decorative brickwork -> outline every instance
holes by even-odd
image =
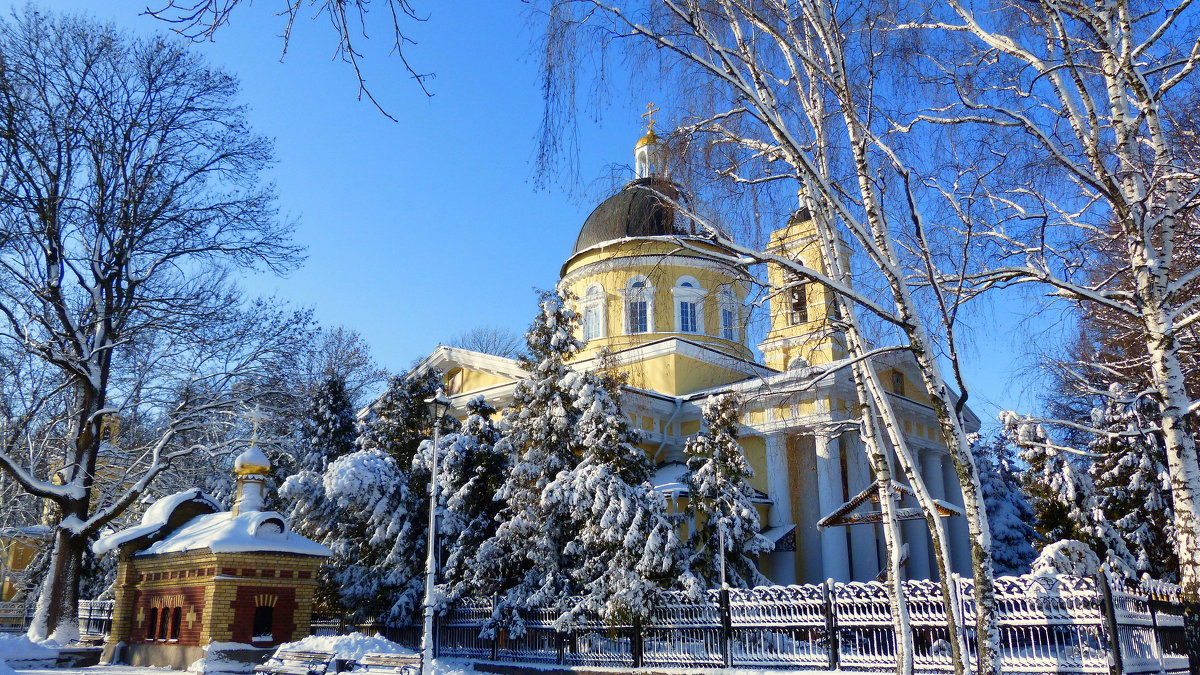
[[[296,589],[277,586],[239,585],[232,606],[235,614],[232,629],[233,642],[252,644],[257,647],[272,646],[292,640],[296,630]],[[255,612],[260,607],[270,607],[272,617],[269,640],[255,639],[262,637],[253,635]]]
[[[167,644],[190,645],[199,646],[203,618],[206,613],[204,603],[206,589],[202,586],[187,586],[166,589],[134,590],[133,624],[129,639],[133,642],[157,642]]]
[[[261,477],[270,466],[253,446],[236,460],[239,495],[232,512],[220,511],[218,503],[196,490],[166,496],[148,510],[140,526],[108,535],[96,544],[103,550],[117,550],[119,555],[112,628],[102,661],[185,669],[206,655],[205,649],[213,642],[236,643],[232,650],[225,644],[221,658],[255,662],[277,644],[308,636],[315,585],[315,573],[329,550],[288,530],[284,516],[261,510]]]
[[[166,652],[174,649],[201,648],[211,641],[234,642],[265,648],[307,636],[315,588],[315,573],[323,559],[317,557],[268,552],[215,554],[206,549],[156,555],[134,555],[124,551],[118,567],[113,624],[109,650],[122,641],[130,646],[141,665],[174,665],[192,657],[190,649],[186,658],[169,657]],[[270,640],[254,640],[255,611],[261,605],[271,606]],[[165,609],[167,619],[166,632],[161,628]]]

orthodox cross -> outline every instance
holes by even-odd
[[[253,447],[256,443],[260,423],[266,421],[271,418],[266,412],[262,410],[260,406],[256,404],[254,408],[246,412],[245,417],[252,422],[252,426],[251,447]]]
[[[660,110],[659,108],[654,106],[653,102],[648,102],[647,107],[647,112],[641,115],[647,120],[647,128],[649,133],[652,133],[655,122],[654,118],[654,114]]]

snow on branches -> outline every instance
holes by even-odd
[[[760,525],[757,511],[752,501],[754,491],[747,481],[754,474],[737,441],[737,430],[740,402],[735,394],[725,394],[709,398],[703,405],[704,430],[688,440],[684,450],[689,472],[686,480],[689,496],[687,515],[694,522],[693,552],[688,562],[689,569],[703,589],[719,585],[723,563],[727,582],[734,587],[753,587],[767,582],[747,556],[756,556],[773,550],[773,544],[759,534]],[[719,555],[724,547],[724,561]]]

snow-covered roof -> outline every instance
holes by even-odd
[[[235,516],[231,512],[223,511],[216,500],[196,488],[164,497],[153,503],[143,516],[141,524],[102,537],[92,546],[95,554],[102,554],[140,539],[146,547],[138,555],[209,549],[215,553],[270,552],[326,557],[332,554],[327,548],[291,531],[286,518],[277,512],[245,511]],[[191,507],[175,515],[185,505]]]
[[[651,484],[655,490],[669,495],[684,495],[689,492],[685,481],[688,470],[683,463],[669,463],[658,468],[651,477]]]
[[[252,469],[260,469],[269,470],[272,465],[263,451],[257,445],[252,445],[234,459],[234,471],[241,472]]]
[[[139,525],[124,529],[99,538],[92,546],[94,554],[101,555],[142,537],[149,537],[158,533],[167,525],[172,516],[179,507],[187,503],[191,503],[210,512],[220,511],[221,506],[214,498],[197,489],[191,489],[163,497],[154,502],[143,515]]]
[[[137,554],[148,555],[206,549],[216,553],[268,552],[327,557],[332,554],[329,549],[291,531],[284,516],[276,512],[264,511],[249,511],[234,515],[230,512],[224,511],[195,517],[183,526]]]

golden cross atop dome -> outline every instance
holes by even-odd
[[[647,102],[647,112],[641,115],[647,120],[647,128],[648,134],[653,134],[653,130],[655,122],[653,115],[661,109],[657,107],[651,102]]]

